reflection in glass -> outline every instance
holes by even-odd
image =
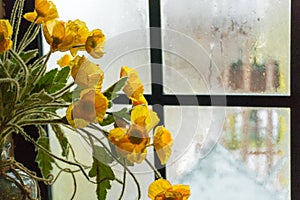
[[[191,83],[192,89],[188,90],[180,84],[176,84],[176,77],[173,78],[170,74],[170,69],[166,68],[164,72],[166,77],[165,82],[166,85],[171,85],[182,93],[211,93],[210,87],[217,87],[224,88],[226,93],[285,94],[289,94],[289,68],[290,64],[289,60],[290,38],[290,0],[263,0],[248,1],[238,0],[205,0],[201,1],[185,0],[176,1],[176,5],[172,0],[164,0],[162,10],[162,18],[164,54],[164,64],[175,71],[178,71],[184,77],[192,77]],[[205,53],[200,50],[196,51],[189,49],[187,41],[191,39],[200,46],[204,48]],[[192,63],[190,58],[184,55],[181,50],[186,49],[186,53],[199,57],[200,61],[197,64]],[[175,39],[167,33],[171,30],[186,37],[184,40]],[[219,80],[211,79],[217,72]],[[193,79],[202,80],[201,82],[195,82]],[[182,55],[186,60],[182,62]],[[208,58],[211,62],[206,62]],[[188,66],[190,62],[193,66]],[[165,92],[170,92],[170,88]],[[174,58],[174,54],[178,58]]]
[[[215,143],[206,139],[209,135],[209,130],[211,126],[217,126],[221,125],[213,122],[212,113],[218,113],[220,108],[214,107],[191,107],[192,112],[197,112],[201,117],[188,118],[189,124],[184,123],[185,119],[175,122],[181,130],[174,139],[174,154],[172,155],[170,164],[167,168],[167,176],[172,182],[190,184],[192,193],[191,200],[195,200],[200,198],[207,199],[236,199],[251,200],[255,199],[264,200],[286,200],[290,198],[290,150],[289,109],[281,108],[226,108],[226,114],[222,125],[220,134]],[[167,107],[166,112],[166,126],[171,127],[174,123],[174,116],[182,116],[181,111],[173,107]],[[205,148],[207,143],[211,143],[211,148],[208,152]],[[190,142],[180,139],[188,137]],[[186,110],[185,106],[182,110]],[[196,124],[200,126],[193,126]]]

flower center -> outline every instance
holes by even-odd
[[[5,37],[4,36],[3,34],[0,34],[0,41],[3,41]]]
[[[140,144],[143,140],[144,139],[143,136],[143,131],[138,129],[139,128],[136,127],[132,128],[129,132],[129,141],[134,144]]]

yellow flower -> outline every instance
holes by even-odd
[[[189,198],[190,194],[190,189],[188,185],[180,185],[182,184],[172,186],[170,182],[164,179],[158,179],[151,184],[148,189],[148,197],[152,199],[150,200],[186,200]]]
[[[147,154],[146,147],[149,145],[150,139],[148,135],[149,131],[159,122],[159,120],[156,113],[148,109],[147,106],[140,105],[133,108],[131,112],[131,124],[128,129],[123,127],[121,128],[118,127],[110,131],[110,132],[108,137],[112,143],[116,145],[121,155],[131,162],[141,163],[145,159]]]
[[[160,120],[155,112],[149,109],[148,108],[147,106],[143,105],[138,105],[133,108],[131,112],[131,121],[135,124],[146,128],[147,133],[148,132],[156,126]]]
[[[133,124],[128,128],[130,129],[123,128],[119,128],[119,127],[112,129],[109,133],[108,137],[111,142],[117,146],[117,150],[121,153],[121,155],[131,162],[141,163],[146,157],[147,153],[147,149],[146,148],[149,144],[150,143],[150,139],[144,127],[137,126]]]
[[[70,50],[70,54],[71,52],[72,56],[75,56],[79,50],[85,50],[85,44],[88,37],[90,33],[88,28],[86,25],[86,23],[78,19],[77,19],[73,21],[69,20],[66,24],[66,32],[71,34],[72,36],[73,34],[73,44],[71,49]]]
[[[71,69],[71,74],[74,79],[75,83],[84,88],[95,88],[100,90],[102,86],[102,84],[104,77],[104,73],[100,68],[99,66],[90,61],[86,58],[84,56],[80,57],[81,56],[77,56],[71,61],[70,61],[69,65]]]
[[[144,91],[144,87],[141,80],[140,79],[136,70],[128,67],[129,66],[123,66],[121,69],[120,76],[121,78],[127,76],[128,78],[127,82],[123,88],[123,90],[129,99],[130,98],[132,101],[133,105],[137,105],[142,104],[148,105],[147,101],[146,100],[143,95]]]
[[[70,54],[66,54],[60,58],[57,62],[57,63],[60,67],[64,67],[69,66],[70,61],[72,60],[72,56],[68,55]]]
[[[71,104],[67,110],[66,117],[70,125],[77,128],[82,128],[86,126],[90,123],[93,123],[102,122],[108,108],[108,101],[106,97],[98,90],[92,89],[86,89],[81,92],[80,96],[80,100]]]
[[[133,106],[140,105],[148,105],[148,103],[143,94],[143,92],[141,93],[136,93],[138,92],[134,93],[133,94],[130,98],[131,102]]]
[[[72,33],[68,32],[67,31],[66,27],[66,23],[62,21],[56,20],[52,20],[43,24],[43,31],[45,38],[47,42],[50,46],[51,50],[51,52],[59,51],[63,52],[67,51],[71,49],[73,45],[73,40],[74,36]]]
[[[170,156],[172,151],[173,140],[171,134],[165,127],[161,126],[157,126],[154,131],[154,147],[159,158],[162,164],[166,164],[166,163]]]
[[[34,22],[35,19],[36,21],[35,23],[39,24],[55,19],[59,17],[56,7],[56,6],[52,1],[46,0],[35,0],[35,10],[32,12],[26,13],[24,16],[25,19],[31,22]]]
[[[100,58],[103,56],[104,52],[105,36],[100,29],[95,29],[97,30],[93,30],[90,35],[87,39],[85,44],[85,48],[88,53],[94,58]]]
[[[4,19],[0,20],[0,53],[6,52],[7,51],[11,48],[12,44],[12,42],[10,38],[12,34],[12,28],[8,20],[2,20]]]

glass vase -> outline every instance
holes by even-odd
[[[25,172],[26,170],[21,164],[16,162],[13,157],[9,157],[8,154],[10,146],[10,143],[6,143],[6,144],[0,147],[1,156],[0,159],[0,199],[7,200],[39,200],[39,190],[37,182],[34,180],[30,174]]]

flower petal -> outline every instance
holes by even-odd
[[[166,192],[168,189],[172,187],[171,183],[168,181],[164,179],[159,179],[150,184],[150,185],[148,189],[148,197],[152,199],[150,200],[155,200],[157,195],[161,194],[162,192]]]
[[[163,165],[166,164],[167,161],[171,155],[172,150],[173,140],[171,134],[166,128],[162,126],[159,126],[155,128],[154,135],[154,139],[153,144],[154,142],[154,147],[158,156],[158,157]]]

